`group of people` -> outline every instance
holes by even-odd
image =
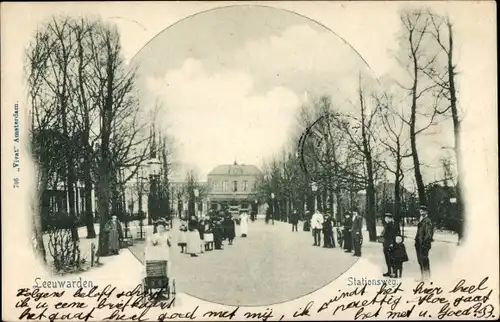
[[[363,221],[362,217],[356,212],[348,213],[345,216],[343,224],[336,223],[333,215],[328,213],[324,215],[317,211],[311,217],[310,222],[306,222],[306,227],[310,225],[314,241],[313,246],[320,246],[323,239],[323,248],[335,248],[334,227],[336,227],[338,246],[343,248],[345,252],[350,253],[354,251],[353,256],[361,257],[361,248],[363,240],[363,232],[362,234]],[[389,213],[384,213],[384,229],[382,233],[378,238],[379,242],[382,243],[384,256],[387,267],[387,272],[382,275],[386,277],[401,278],[403,270],[403,263],[408,261],[408,255],[404,243],[404,236],[401,234],[399,226],[394,220],[393,214]],[[428,212],[426,206],[420,206],[419,211],[420,216],[418,220],[417,231],[415,237],[415,247],[418,263],[420,267],[422,280],[430,277],[430,272],[429,253],[433,239],[434,228],[431,220],[428,216]],[[297,231],[297,225],[299,218],[295,210],[290,217],[290,221],[292,225],[292,231]]]
[[[310,226],[314,241],[313,246],[321,246],[321,236],[323,233],[323,248],[335,248],[334,227],[336,227],[337,235],[337,241],[340,247],[342,247],[346,253],[350,253],[354,251],[353,256],[361,257],[362,231],[362,219],[357,212],[353,212],[353,219],[348,212],[345,216],[345,219],[343,225],[337,224],[332,214],[328,213],[324,215],[317,211],[311,216]],[[294,229],[292,225],[292,230]]]
[[[229,212],[224,214],[216,215],[209,217],[208,216],[198,219],[192,216],[187,223],[183,221],[178,229],[180,230],[178,244],[181,249],[181,253],[190,254],[191,257],[196,257],[201,253],[214,250],[222,250],[224,245],[224,241],[228,240],[228,245],[232,245],[236,236],[236,224]],[[247,237],[248,231],[248,215],[244,213],[240,215],[240,229],[242,237]]]
[[[382,276],[398,278],[402,278],[403,264],[409,260],[405,246],[403,242],[405,237],[401,235],[399,227],[395,222],[392,213],[385,213],[384,220],[385,223],[383,232],[379,239],[383,245],[383,251],[387,268],[387,272]],[[415,237],[415,249],[417,257],[417,261],[420,267],[421,275],[422,280],[430,277],[430,270],[429,253],[433,240],[434,228],[431,220],[428,216],[428,212],[426,206],[421,205],[419,209],[420,214],[417,226],[417,231]]]

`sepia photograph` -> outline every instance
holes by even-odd
[[[396,2],[387,7],[373,3],[322,3],[325,19],[318,19],[309,3],[273,3],[99,3],[84,3],[5,5],[2,11],[41,13],[20,36],[16,70],[19,80],[13,101],[2,101],[2,133],[2,167],[10,171],[2,180],[3,199],[27,209],[16,216],[3,216],[2,236],[12,257],[26,248],[34,267],[22,284],[19,274],[2,292],[12,298],[10,320],[107,320],[226,319],[237,318],[254,320],[321,319],[406,319],[495,318],[498,313],[498,270],[498,214],[496,128],[495,71],[494,15],[487,15],[491,22],[474,25],[493,3],[453,5]],[[16,35],[12,29],[2,41],[3,50]],[[2,264],[14,268],[31,269],[12,260]],[[481,47],[478,33],[488,28],[487,39]],[[6,234],[22,242],[18,252]],[[16,220],[26,235],[11,230]],[[467,21],[466,7],[478,15]],[[488,99],[477,100],[482,86]],[[489,163],[479,161],[482,152]]]

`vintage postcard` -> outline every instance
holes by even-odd
[[[2,319],[8,321],[175,321],[398,320],[497,320],[499,316],[499,264],[496,5],[493,1],[399,2],[313,1],[293,2],[85,2],[1,3]]]

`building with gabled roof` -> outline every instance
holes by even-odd
[[[216,166],[213,170],[208,173],[207,178],[207,188],[208,192],[207,196],[211,211],[212,210],[230,209],[240,212],[244,211],[249,213],[256,210],[258,204],[255,191],[258,178],[263,174],[257,166],[253,165],[237,164],[235,161],[233,164]]]

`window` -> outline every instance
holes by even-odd
[[[217,187],[218,189],[217,185],[217,181],[213,181],[213,191],[217,191]]]
[[[248,187],[248,182],[249,181],[245,180],[243,182],[243,191],[247,191]]]
[[[225,181],[224,180],[222,189],[225,193],[228,189],[228,183],[229,182]]]
[[[237,185],[238,182],[237,181],[233,181],[233,190],[235,193],[238,189],[238,183]]]

